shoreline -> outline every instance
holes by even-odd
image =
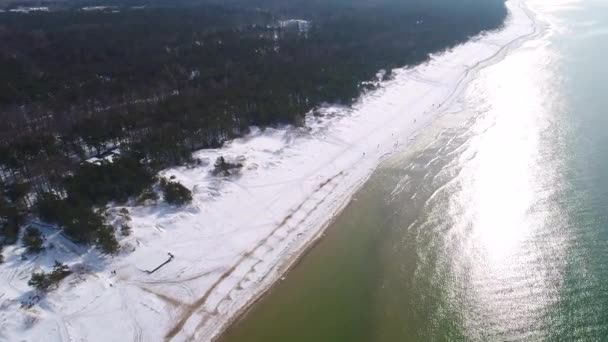
[[[459,110],[459,98],[481,69],[499,62],[512,50],[543,33],[543,27],[523,0],[507,0],[509,14],[501,29],[480,35],[415,67],[395,69],[393,79],[382,83],[380,88],[362,96],[352,108],[327,107],[321,110],[322,117],[307,115],[305,128],[255,130],[247,136],[230,142],[220,149],[199,151],[194,155],[204,162],[195,168],[181,167],[162,171],[162,175],[175,178],[193,191],[193,204],[182,209],[160,204],[149,207],[128,206],[132,220],[133,234],[121,240],[121,244],[133,250],[112,259],[105,259],[91,251],[77,253],[62,245],[45,257],[50,263],[56,254],[73,265],[80,263],[85,271],[46,297],[37,312],[18,309],[19,298],[30,291],[25,276],[11,274],[7,296],[0,295],[0,306],[8,305],[0,320],[6,337],[33,340],[126,340],[131,335],[134,341],[156,340],[177,341],[214,341],[278,283],[316,244],[382,162],[411,144],[419,132],[440,117]],[[214,160],[220,155],[244,164],[242,176],[222,179],[210,175]],[[144,273],[165,261],[168,252],[173,257],[171,262],[153,274]],[[25,269],[20,273],[29,274],[33,269]]]
[[[276,274],[258,293],[227,319],[220,329],[216,330],[210,337],[210,342],[219,341],[227,330],[233,325],[245,317],[256,304],[272,292],[273,288],[279,285],[282,278],[288,274],[320,241],[338,217],[350,204],[354,196],[369,179],[376,170],[377,166],[369,172],[353,189],[347,196],[343,203],[331,217],[320,227],[315,235],[287,260],[277,262]],[[453,101],[460,97],[470,82],[479,71],[489,66],[500,62],[510,51],[539,36],[544,32],[544,28],[539,28],[540,23],[531,9],[524,4],[525,0],[507,0],[507,3],[520,8],[525,13],[533,28],[532,32],[518,37],[499,49],[492,57],[478,62],[465,71],[462,79],[458,82],[450,96],[438,106],[445,108],[434,113],[433,120],[448,112],[444,105],[453,105]],[[394,150],[383,155],[378,161],[377,167],[398,151]],[[509,12],[503,27],[496,32],[507,30],[507,21],[511,20],[514,13],[510,7]],[[428,127],[432,122],[428,122],[422,129]],[[472,41],[484,38],[473,38]],[[411,144],[407,144],[403,147],[407,148]],[[417,132],[413,132],[414,138]]]

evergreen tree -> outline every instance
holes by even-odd
[[[192,200],[192,192],[187,188],[180,183],[176,181],[168,181],[165,179],[161,179],[161,187],[163,191],[165,201],[170,204],[175,205],[184,205],[190,203]]]
[[[59,198],[57,195],[48,192],[42,194],[39,196],[35,206],[35,212],[39,215],[40,219],[48,223],[57,224],[63,224],[68,216],[69,208],[69,204],[65,201]]]
[[[68,276],[72,273],[69,269],[69,267],[57,261],[56,260],[52,271],[48,276],[49,280],[51,284],[57,284],[66,277]]]
[[[22,239],[23,244],[26,248],[28,253],[37,254],[44,250],[44,245],[43,247],[44,240],[42,235],[38,229],[29,226],[26,230]]]
[[[6,192],[6,196],[10,199],[12,203],[17,204],[25,208],[29,207],[29,199],[27,199],[27,195],[31,189],[31,184],[27,182],[23,182],[21,183],[13,183],[7,186],[5,192]]]
[[[24,223],[24,213],[12,204],[7,202],[0,196],[0,241],[4,239],[4,243],[9,244],[15,243],[18,239],[20,232],[21,225]]]
[[[61,281],[72,273],[67,266],[55,260],[55,264],[52,271],[48,274],[44,272],[37,272],[33,273],[29,281],[28,280],[28,285],[33,287],[37,289],[38,291],[45,292],[49,290],[51,286],[57,286]]]
[[[111,227],[104,225],[98,229],[97,234],[97,244],[103,253],[108,254],[116,254],[120,247],[115,237],[113,229]]]
[[[47,274],[43,272],[38,272],[40,273],[34,272],[31,276],[30,280],[28,281],[28,285],[33,287],[37,290],[42,292],[46,292],[50,286],[51,284],[50,282]]]
[[[63,227],[65,235],[78,242],[92,244],[110,252],[118,249],[105,220],[94,211],[110,202],[124,202],[132,198],[155,202],[158,196],[150,187],[156,182],[155,173],[164,168],[196,162],[191,153],[197,149],[221,147],[225,141],[245,134],[252,125],[266,127],[286,124],[303,125],[306,113],[326,103],[351,104],[365,88],[361,82],[377,79],[378,70],[418,64],[429,59],[429,54],[444,51],[483,31],[499,27],[507,14],[504,0],[439,0],[430,2],[421,0],[379,0],[369,7],[369,0],[301,1],[236,0],[214,5],[205,2],[195,5],[186,0],[156,2],[144,10],[115,13],[64,10],[32,15],[1,13],[0,42],[0,183],[7,185],[0,195],[0,242],[17,243],[25,213],[34,212],[44,221]],[[175,181],[160,185],[167,203],[181,205],[192,201],[191,191]],[[212,174],[228,177],[242,167],[219,157]],[[277,17],[303,17],[309,21],[305,29],[277,23]],[[32,210],[29,200],[36,193],[37,202]],[[95,164],[85,161],[94,156],[100,157]],[[110,152],[119,146],[121,153]]]
[[[81,205],[79,206],[75,206],[68,211],[69,217],[63,222],[64,232],[68,237],[77,242],[87,244],[91,244],[95,242],[97,232],[103,229],[104,225],[104,218],[99,214],[94,211],[91,207]]]

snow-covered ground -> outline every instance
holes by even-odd
[[[186,208],[173,208],[161,204],[150,207],[129,207],[134,233],[120,242],[126,247],[122,254],[113,258],[100,257],[98,253],[69,243],[50,228],[43,228],[54,248],[35,258],[22,260],[22,248],[5,249],[6,262],[0,266],[0,341],[187,341],[209,341],[218,335],[235,316],[273,284],[308,245],[322,234],[324,229],[382,160],[396,150],[404,148],[417,132],[439,115],[457,110],[461,93],[480,69],[498,62],[514,48],[542,33],[543,27],[519,0],[512,0],[507,3],[511,13],[504,30],[483,35],[434,58],[428,63],[413,68],[394,70],[394,79],[383,83],[380,89],[367,94],[351,109],[331,107],[323,110],[323,116],[308,116],[305,128],[255,130],[247,137],[233,141],[220,149],[197,152],[197,157],[204,161],[202,166],[165,170],[164,175],[174,177],[193,190],[194,202]],[[50,269],[55,259],[71,266],[78,271],[31,308],[20,306],[34,294],[26,283],[33,269]],[[222,179],[209,174],[215,159],[221,155],[244,164],[241,176]],[[174,259],[153,274],[145,273],[168,260],[170,252]]]
[[[28,14],[31,12],[48,12],[50,8],[46,7],[17,7],[19,8],[9,10],[9,12],[18,13],[24,13]]]
[[[85,7],[82,7],[81,10],[84,11],[98,11],[113,10],[117,8],[117,6],[89,6]]]

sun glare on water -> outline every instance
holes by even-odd
[[[457,300],[467,306],[464,322],[472,337],[481,339],[495,337],[532,338],[526,335],[531,326],[542,324],[543,316],[558,297],[555,285],[560,282],[559,272],[545,272],[545,261],[549,255],[558,259],[564,248],[564,237],[559,234],[552,234],[553,241],[538,246],[538,236],[543,236],[556,227],[551,221],[557,209],[550,204],[550,198],[560,189],[556,187],[560,175],[555,163],[544,148],[543,140],[548,131],[554,130],[555,122],[552,103],[558,90],[552,68],[558,57],[547,41],[543,39],[529,43],[502,62],[483,71],[468,91],[467,97],[480,104],[484,112],[475,122],[470,139],[458,161],[460,170],[446,211],[447,221],[451,223],[448,238],[459,251],[450,251],[453,272],[466,298]]]

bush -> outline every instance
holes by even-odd
[[[124,236],[129,236],[131,233],[132,229],[129,225],[125,223],[126,224],[122,224],[121,229],[121,235]]]
[[[44,240],[42,235],[38,229],[30,227],[26,230],[24,235],[22,239],[23,244],[26,248],[28,253],[32,253],[35,254],[39,253],[44,250],[44,245],[43,247]]]
[[[127,223],[132,221],[129,210],[125,208],[122,208],[119,212],[118,216],[119,215],[122,219],[124,223],[125,222]]]
[[[170,204],[175,205],[182,205],[190,203],[192,200],[192,192],[180,183],[175,181],[168,181],[165,179],[161,179],[161,187],[163,191],[165,201]]]
[[[139,203],[154,202],[158,201],[158,196],[156,192],[151,189],[145,189],[140,195],[137,199]]]
[[[218,157],[214,165],[214,169],[211,174],[218,176],[216,175],[230,176],[236,170],[240,170],[243,166],[243,165],[239,163],[231,163],[227,162],[223,156],[219,156],[221,157]]]

